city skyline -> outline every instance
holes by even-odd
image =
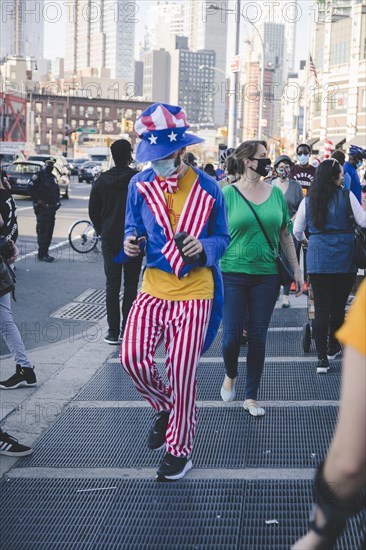
[[[57,57],[65,57],[66,41],[66,30],[65,19],[67,16],[67,12],[64,0],[56,0],[51,4],[59,4],[60,8],[57,15],[55,7],[49,11],[49,20],[44,22],[44,57],[47,59],[53,59]],[[310,8],[310,4],[309,0],[296,0],[299,7],[298,17],[299,19],[296,25],[296,36],[294,62],[295,72],[299,67],[299,62],[306,57],[307,34],[310,20],[314,17],[314,13]],[[138,59],[139,44],[143,42],[146,28],[151,20],[150,8],[158,3],[156,0],[138,0],[130,3],[132,7],[135,4],[134,13],[128,14],[128,18],[136,18],[134,53],[135,59]],[[268,7],[268,14],[263,12],[260,2],[249,2],[242,0],[242,8],[249,4],[252,10],[254,5],[258,5],[257,13],[248,9],[247,13],[249,17],[253,22],[258,17],[258,24],[265,16],[272,15],[272,9]],[[171,3],[176,3],[188,6],[188,0],[165,0],[160,4]],[[234,0],[228,0],[229,10],[233,8]],[[230,56],[230,44],[228,39],[227,50],[228,48],[228,65]],[[289,4],[286,0],[281,0],[281,7]],[[233,25],[228,14],[228,26]],[[51,23],[52,19],[59,19],[56,23]],[[246,29],[250,32],[250,25],[246,25]],[[278,5],[278,0],[273,3]],[[265,6],[270,6],[267,1]],[[57,34],[57,41],[54,40]]]

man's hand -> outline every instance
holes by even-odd
[[[201,254],[203,250],[203,247],[201,243],[196,237],[189,235],[188,235],[183,242],[185,246],[183,247],[182,252],[187,256],[191,257],[196,255],[197,254]]]
[[[132,236],[127,236],[124,242],[124,251],[128,257],[137,257],[140,255],[141,251],[139,244],[135,244],[136,242],[136,237]],[[141,239],[140,237],[139,242]]]
[[[19,254],[19,252],[18,248],[12,240],[10,240],[8,241],[9,245],[9,250],[10,258],[9,256],[6,260],[8,264],[13,264],[16,258]]]

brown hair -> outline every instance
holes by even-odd
[[[247,140],[239,145],[235,150],[234,157],[237,163],[236,170],[237,174],[241,175],[245,174],[244,159],[248,159],[255,156],[259,145],[263,145],[267,150],[267,145],[266,141],[256,140]]]
[[[343,167],[343,165],[345,162],[345,154],[342,150],[338,149],[337,149],[332,153],[331,157],[337,160]]]

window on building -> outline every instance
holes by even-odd
[[[77,111],[76,105],[72,105],[71,108],[71,113],[72,115],[76,115]]]
[[[52,128],[53,122],[53,118],[49,117],[47,117],[46,120],[46,124],[47,126],[51,126]]]
[[[36,102],[36,113],[42,113],[42,103],[40,102]]]
[[[79,114],[80,116],[84,116],[85,110],[84,106],[79,106]]]
[[[62,104],[57,104],[57,114],[61,115],[62,114],[64,113],[64,105]]]
[[[341,43],[336,43],[332,45],[331,50],[331,59],[330,61],[331,65],[336,65],[343,64],[349,62],[350,54],[350,42],[343,42]]]
[[[363,89],[362,92],[362,98],[361,109],[364,113],[366,110],[366,89]]]
[[[94,107],[92,106],[88,106],[87,109],[86,113],[88,114],[86,115],[93,115],[94,113]]]
[[[366,59],[366,19],[365,15],[362,15],[361,33],[360,46],[361,44],[360,53],[360,58],[362,59]]]
[[[57,121],[57,128],[62,129],[64,125],[64,119],[62,118],[58,118]]]
[[[336,114],[345,113],[347,109],[347,92],[343,91],[337,91],[337,93],[333,94],[330,99],[330,113],[332,114]]]
[[[74,119],[72,119],[71,122],[71,128],[74,129],[77,127],[77,121]]]
[[[83,120],[79,120],[79,125],[80,127],[84,127],[85,125],[85,121]]]

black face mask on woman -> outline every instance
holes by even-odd
[[[257,163],[257,168],[255,169],[251,167],[250,168],[257,173],[262,176],[267,176],[270,170],[271,166],[271,162],[270,158],[262,158],[258,159],[254,157],[249,157],[249,160],[257,160],[258,164]]]

